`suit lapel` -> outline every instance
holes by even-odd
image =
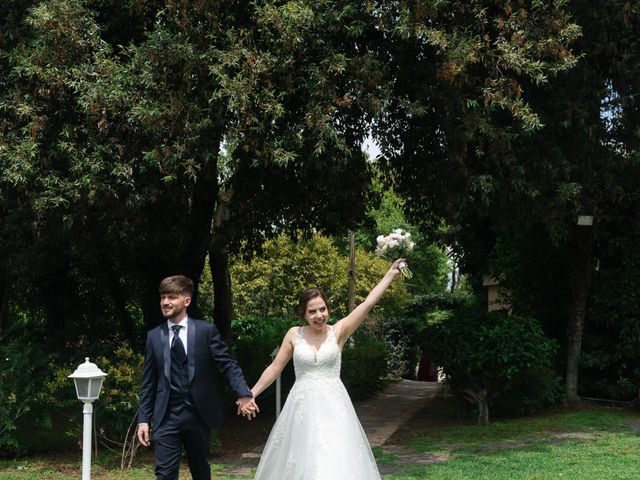
[[[171,360],[168,339],[168,327],[165,320],[165,323],[161,326],[160,331],[160,335],[161,351],[163,352],[164,368],[164,373],[167,379],[170,380],[170,368]]]
[[[188,363],[188,375],[190,384],[193,380],[195,372],[196,345],[196,330],[197,326],[195,321],[189,317],[188,319],[187,340],[187,347],[188,351],[187,355]]]

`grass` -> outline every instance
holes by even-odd
[[[427,479],[432,480],[454,479],[459,480],[539,480],[558,479],[593,480],[614,479],[618,480],[637,479],[640,468],[640,417],[637,412],[619,409],[586,408],[575,410],[559,410],[532,417],[495,422],[486,427],[471,425],[441,425],[433,426],[402,442],[406,450],[402,455],[386,455],[380,458],[381,470],[388,466],[400,470],[383,477],[389,480]],[[444,459],[445,461],[422,464],[418,462]]]
[[[636,479],[640,470],[640,415],[634,411],[621,409],[603,408],[556,409],[537,416],[496,421],[485,428],[460,422],[454,418],[450,402],[439,399],[433,401],[393,436],[383,449],[374,449],[384,480],[467,480],[535,480],[562,479],[573,480]],[[81,478],[80,453],[70,455],[43,456],[0,462],[0,480],[67,480]],[[96,480],[139,480],[153,478],[153,461],[149,453],[139,458],[135,469],[122,471],[117,468],[117,459],[102,457],[92,467],[92,478]],[[213,479],[224,480],[251,478],[257,460],[239,460],[222,463],[212,463]],[[184,465],[179,480],[191,478]]]

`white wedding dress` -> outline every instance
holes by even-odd
[[[254,480],[378,480],[380,476],[367,438],[357,417],[349,396],[340,378],[341,352],[331,325],[325,341],[318,350],[306,342],[303,335],[304,329],[300,327],[294,349],[293,357],[296,380],[267,441]]]

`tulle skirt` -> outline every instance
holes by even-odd
[[[296,381],[265,445],[255,478],[257,480],[376,480],[380,478],[373,454],[364,431],[359,421],[347,392],[339,378],[311,378]]]

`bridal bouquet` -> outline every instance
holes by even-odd
[[[375,253],[383,258],[390,260],[394,260],[400,258],[405,257],[407,253],[411,252],[415,245],[411,238],[411,234],[408,232],[401,229],[395,229],[387,236],[381,235],[377,237],[377,245]],[[399,265],[400,270],[404,277],[410,279],[413,275],[405,262],[401,262]]]

